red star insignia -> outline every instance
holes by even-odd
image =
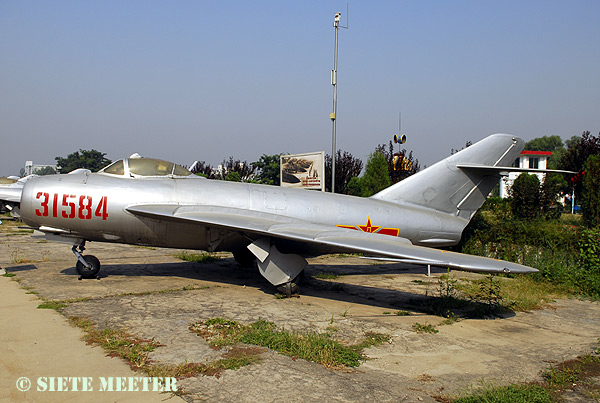
[[[366,225],[359,225],[358,228],[359,228],[364,232],[372,233],[375,232],[381,228],[381,226],[373,226],[370,219],[370,217],[369,215]]]

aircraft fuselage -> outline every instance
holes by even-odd
[[[266,213],[326,225],[407,238],[414,244],[437,247],[457,244],[467,220],[460,217],[413,205],[404,205],[380,200],[273,186],[210,180],[196,177],[176,178],[165,177],[129,178],[100,174],[79,173],[39,177],[26,183],[23,189],[21,211],[24,222],[34,228],[62,230],[64,235],[83,240],[206,250],[236,250],[250,243],[240,232],[207,226],[201,227],[189,223],[141,217],[126,211],[129,206],[158,204],[215,206]],[[332,248],[324,246],[320,252],[313,244],[310,248],[320,253],[333,252]]]

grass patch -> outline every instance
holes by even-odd
[[[480,402],[492,403],[549,403],[554,401],[548,391],[542,386],[533,384],[529,385],[513,385],[501,387],[490,387],[480,391],[470,396],[461,398],[454,400],[454,403],[482,403]]]
[[[558,390],[570,389],[577,384],[586,384],[586,379],[593,375],[595,377],[600,376],[600,356],[597,349],[591,354],[585,355],[573,360],[564,361],[556,366],[552,366],[548,369],[541,372],[542,377],[546,386]],[[596,386],[597,392],[600,388]]]
[[[511,278],[508,278],[501,275],[493,276],[496,282],[490,285],[490,276],[476,280],[460,281],[456,286],[463,298],[483,303],[487,305],[491,314],[505,312],[509,310],[520,311],[527,311],[544,308],[548,304],[552,302],[556,298],[566,297],[568,294],[568,290],[561,286],[548,283],[542,283],[527,275],[517,275]]]
[[[38,309],[53,309],[59,312],[63,308],[67,307],[71,303],[88,301],[92,299],[91,297],[81,297],[77,298],[73,298],[62,300],[46,300],[37,306]],[[39,294],[35,290],[27,293],[30,294]]]
[[[255,347],[235,347],[223,355],[223,358],[206,364],[200,363],[161,364],[151,363],[143,369],[148,376],[157,377],[167,377],[186,378],[196,376],[200,374],[219,378],[224,370],[236,370],[248,365],[256,363],[262,359],[258,356],[265,350]]]
[[[374,346],[378,346],[386,342],[390,341],[390,335],[374,332],[365,332],[365,339],[357,346],[360,350]]]
[[[561,394],[569,390],[568,396],[575,401],[591,401],[600,399],[600,386],[593,380],[600,375],[600,347],[591,353],[572,360],[565,361],[557,365],[541,371],[542,382],[510,385],[499,387],[487,386],[471,395],[454,400],[454,403],[497,402],[537,402],[541,403],[562,401]]]
[[[439,333],[439,329],[438,331],[435,326],[431,324],[422,324],[417,322],[412,325],[412,328],[415,332],[420,333],[428,333],[435,334]]]
[[[163,364],[153,362],[149,357],[149,353],[162,345],[155,339],[142,339],[134,336],[122,328],[108,328],[100,329],[88,319],[79,317],[68,317],[70,322],[85,332],[84,340],[87,344],[99,346],[108,352],[109,356],[123,358],[134,371],[142,371],[149,376],[185,378],[199,375],[199,374],[219,377],[224,370],[229,369],[234,370],[261,360],[259,356],[264,350],[256,347],[242,348],[236,347],[225,353],[221,359],[206,364],[200,363]]]
[[[1,276],[6,277],[15,277],[16,275],[15,273],[7,272]]]
[[[409,316],[411,312],[403,310],[400,310],[393,313],[393,314],[397,316]],[[391,315],[392,313],[393,312],[386,311],[382,313],[385,315]]]
[[[11,254],[11,259],[14,264],[33,263],[37,261],[30,259],[29,259],[24,256],[21,251],[17,247]]]
[[[25,229],[20,229],[18,230],[13,230],[9,233],[5,235],[8,236],[12,236],[25,235],[32,234],[33,232],[33,230]]]
[[[459,318],[482,318],[499,316],[516,311],[527,311],[544,308],[555,299],[568,296],[568,290],[562,286],[538,281],[530,275],[490,275],[467,279],[456,278],[452,275],[444,274],[438,279],[437,289],[427,291],[425,299],[414,299],[409,302],[420,310],[428,313],[446,318],[445,324],[450,324],[449,318],[454,321]]]
[[[37,309],[53,309],[57,311],[67,306],[67,304],[60,301],[45,301],[37,306]]]
[[[447,318],[439,324],[441,325],[450,325],[455,323],[459,321],[460,320],[453,312],[449,311],[448,311],[445,316]]]
[[[244,325],[232,320],[221,318],[215,318],[190,324],[190,330],[207,340],[210,345],[216,348],[242,343],[265,347],[285,355],[319,363],[327,367],[338,367],[342,366],[357,367],[365,358],[362,354],[362,349],[366,347],[379,344],[389,340],[389,336],[372,333],[368,334],[364,342],[359,345],[351,346],[345,346],[331,338],[331,332],[324,333],[310,332],[305,333],[289,332],[283,329],[279,330],[274,323],[263,320],[259,320],[248,325]]]
[[[207,372],[207,365],[200,363],[186,363],[174,364],[162,364],[148,363],[143,369],[148,376],[155,377],[166,377],[187,378],[199,375],[198,374]]]
[[[109,356],[120,357],[126,360],[132,369],[141,369],[149,363],[148,353],[156,349],[160,344],[153,339],[149,340],[137,338],[127,332],[123,329],[117,329],[111,328],[99,329],[90,321],[84,318],[76,317],[70,317],[69,321],[86,332],[84,339],[87,344],[98,345],[107,351]]]
[[[184,261],[206,264],[215,262],[221,259],[219,257],[207,252],[195,253],[189,252],[184,250],[173,255],[175,257]]]

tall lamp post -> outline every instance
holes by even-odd
[[[334,21],[333,25],[335,29],[334,63],[334,68],[331,72],[331,81],[333,88],[333,111],[330,115],[330,119],[332,120],[332,169],[331,192],[335,194],[335,168],[336,146],[336,123],[337,101],[337,73],[338,51],[338,35],[341,13],[337,12],[334,17]]]

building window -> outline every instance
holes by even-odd
[[[516,167],[519,168],[520,166],[520,158],[516,158],[512,165],[512,167]]]
[[[539,163],[539,158],[535,157],[535,158],[530,157],[529,160],[529,168],[532,169],[538,169]]]

